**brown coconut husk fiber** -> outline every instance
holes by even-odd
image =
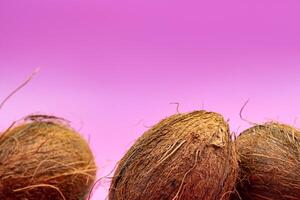
[[[9,129],[0,136],[0,199],[7,200],[84,200],[88,194],[95,179],[96,171],[96,167],[93,155],[86,141],[75,131],[65,124],[56,120],[52,117],[48,119],[44,116],[37,117],[35,121],[31,115],[31,121],[26,121]]]
[[[204,111],[196,111],[186,114],[176,114],[163,120],[142,135],[129,150],[121,160],[116,170],[110,186],[109,196],[109,200],[193,200],[197,199],[206,200],[228,200],[231,192],[234,188],[238,169],[235,148],[231,139],[228,125],[220,114]]]
[[[237,186],[237,193],[234,199],[253,200],[300,200],[300,134],[299,130],[291,126],[275,122],[269,122],[264,124],[255,126],[246,130],[238,136],[236,142],[238,152],[240,156],[240,180]]]

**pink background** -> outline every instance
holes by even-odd
[[[260,122],[273,119],[297,125],[297,119],[300,115],[299,75],[300,71],[300,33],[299,18],[300,2],[296,0],[288,0],[284,1],[270,0],[187,1],[139,0],[120,1],[106,0],[42,0],[0,0],[0,98],[4,98],[32,72],[34,68],[40,67],[41,71],[28,86],[14,96],[0,112],[0,128],[5,129],[11,122],[31,113],[42,113],[56,115],[70,119],[73,127],[79,130],[86,138],[90,137],[90,142],[96,157],[99,168],[98,178],[107,175],[134,141],[139,136],[151,125],[163,118],[176,112],[176,106],[170,102],[180,102],[180,112],[190,111],[202,108],[222,113],[225,118],[229,118],[232,131],[239,132],[249,126],[238,117],[239,109],[247,99],[251,99],[245,110],[245,115],[253,121]],[[104,199],[107,194],[108,180],[104,180],[95,191],[93,200]]]

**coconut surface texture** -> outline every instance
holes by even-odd
[[[88,145],[80,135],[66,125],[55,121],[38,120],[24,123],[15,127],[11,128],[0,136],[0,199],[7,200],[84,200],[88,194],[95,179],[96,171],[96,167],[93,155]]]
[[[253,200],[300,200],[300,132],[296,128],[275,122],[270,122],[262,125],[257,125],[244,131],[236,140],[238,153],[240,154],[240,180],[237,187],[238,193],[234,199]]]
[[[186,200],[227,200],[234,188],[237,175],[238,166],[235,148],[231,139],[228,125],[220,114],[204,111],[195,111],[187,114],[176,114],[163,120],[142,135],[129,150],[119,163],[111,183],[109,194],[109,200],[179,200],[177,199]]]

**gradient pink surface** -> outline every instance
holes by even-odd
[[[261,122],[272,119],[300,126],[296,118],[300,116],[299,74],[300,70],[300,33],[299,18],[300,2],[295,0],[280,1],[274,0],[230,1],[177,1],[139,0],[121,1],[37,0],[1,0],[0,5],[0,98],[4,98],[32,72],[34,68],[40,67],[41,71],[28,86],[14,96],[0,112],[0,129],[5,129],[14,121],[28,114],[37,113],[56,115],[69,119],[74,127],[90,140],[99,168],[98,178],[107,175],[114,167],[116,163],[139,136],[150,126],[166,116],[176,113],[176,105],[169,103],[180,102],[180,112],[202,109],[219,112],[230,120],[231,130],[237,133],[250,126],[238,118],[238,114],[241,107],[247,99],[251,99],[244,113],[251,121]],[[105,199],[109,185],[109,180],[102,180],[94,192],[92,200]]]

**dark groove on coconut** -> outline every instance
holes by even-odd
[[[40,118],[29,122],[27,121],[15,127],[12,127],[0,136],[0,200],[35,200],[39,199],[48,200],[76,200],[83,199],[87,196],[96,176],[96,167],[93,155],[84,139],[76,132],[63,123],[60,123],[52,118],[44,120]]]
[[[297,129],[291,126],[275,122],[269,122],[262,125],[257,125],[246,130],[238,136],[236,142],[237,146],[237,150],[240,156],[240,179],[237,185],[237,193],[232,199],[255,200],[262,200],[266,199],[279,200],[300,200],[300,161],[299,157],[300,153],[300,131]]]
[[[161,121],[143,134],[128,151],[119,163],[112,180],[109,195],[109,200],[156,200],[160,199],[165,200],[192,200],[196,199],[209,200],[228,200],[230,195],[234,188],[236,178],[238,169],[235,147],[231,139],[228,125],[225,121],[222,116],[216,113],[203,111],[195,111],[187,114],[176,114]]]

